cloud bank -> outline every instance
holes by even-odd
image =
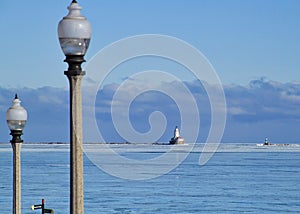
[[[262,79],[253,80],[247,85],[224,85],[227,107],[227,122],[222,142],[252,142],[256,143],[264,141],[264,137],[268,137],[274,142],[300,142],[300,134],[298,130],[300,122],[300,83],[295,82],[283,83]],[[0,142],[7,142],[10,140],[9,131],[6,124],[5,117],[5,112],[10,105],[15,93],[18,93],[23,105],[28,110],[28,122],[25,128],[23,137],[26,141],[33,142],[69,142],[69,99],[68,90],[63,88],[43,87],[44,88],[31,89],[27,88],[11,89],[0,88]],[[173,130],[176,125],[180,126],[181,120],[179,109],[175,102],[165,94],[154,91],[148,91],[137,96],[130,105],[129,116],[132,127],[138,132],[143,133],[147,133],[151,128],[149,121],[150,115],[154,112],[160,112],[164,115],[166,124],[166,130],[162,134],[158,141],[163,142],[167,142],[172,136]],[[96,119],[100,130],[106,142],[123,142],[125,139],[120,136],[116,130],[112,121],[111,110],[112,101],[115,93],[119,86],[118,84],[106,84],[98,93],[95,102]],[[199,142],[205,142],[210,126],[210,103],[201,81],[183,82],[191,92],[195,99],[198,107],[200,119]],[[124,99],[135,89],[133,84],[127,88],[123,88]],[[170,83],[174,89],[179,82],[174,81],[169,83],[161,83],[159,87],[170,87]],[[189,116],[192,121],[195,111],[191,111]],[[185,99],[185,94],[180,94],[181,99]],[[114,100],[114,102],[120,102],[123,100]],[[184,137],[189,136],[186,132]],[[144,87],[148,87],[145,82]],[[174,92],[181,93],[179,90]],[[157,123],[162,122],[158,119]]]

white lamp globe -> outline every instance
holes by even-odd
[[[60,45],[65,55],[68,56],[76,55],[80,56],[85,55],[88,48],[91,36],[91,27],[89,22],[86,18],[82,16],[80,12],[81,8],[77,2],[73,0],[68,8],[69,12],[67,16],[66,16],[59,22],[58,27],[58,34]]]
[[[12,106],[10,107],[9,108],[6,113],[6,118],[8,126],[11,131],[21,131],[24,129],[27,119],[27,111],[21,106],[21,102],[16,95],[14,100],[12,102]]]

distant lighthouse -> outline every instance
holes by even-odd
[[[174,132],[174,137],[170,139],[172,140],[169,141],[170,144],[185,144],[184,138],[180,137],[180,135],[178,127],[176,125]]]
[[[177,126],[176,127],[174,131],[174,138],[176,138],[180,137],[179,130]]]

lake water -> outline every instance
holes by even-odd
[[[109,175],[98,168],[84,155],[85,214],[104,213],[300,213],[300,145],[259,147],[254,144],[222,144],[218,150],[204,166],[197,165],[203,146],[198,144],[179,166],[168,173],[153,179],[136,181],[137,180],[126,180]],[[22,214],[41,213],[41,210],[30,211],[31,205],[40,203],[42,198],[45,198],[46,208],[53,208],[56,214],[69,212],[69,145],[23,144],[22,151]],[[0,145],[0,214],[12,213],[12,150],[9,143]],[[121,154],[128,157],[142,160],[160,155],[167,146],[151,145],[144,146],[136,145],[112,145]]]

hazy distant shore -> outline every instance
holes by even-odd
[[[190,144],[186,144],[170,145],[166,143],[140,143],[112,142],[110,143],[84,143],[83,146],[84,152],[90,153],[88,152],[108,153],[112,150],[118,153],[164,153],[168,152],[189,153],[211,153],[234,152],[232,153],[241,152],[300,152],[300,144],[287,143],[285,144],[275,144],[263,146],[252,143],[228,143],[214,144],[210,143],[206,144],[202,143]],[[22,152],[36,152],[43,151],[47,152],[52,151],[60,151],[69,152],[70,148],[70,144],[62,142],[40,142],[36,143],[32,142],[24,142],[22,148]],[[0,151],[11,151],[11,147],[9,143],[0,143]]]

